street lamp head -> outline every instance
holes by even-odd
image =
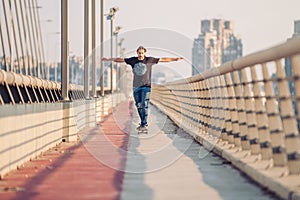
[[[110,12],[113,13],[117,12],[119,9],[119,7],[112,7],[114,8],[110,8]]]
[[[123,28],[120,26],[116,26],[118,27],[115,27],[114,35],[120,34],[119,33],[119,31]]]
[[[107,15],[106,13],[107,18],[106,16],[107,20],[113,20],[114,18],[115,12],[116,12],[120,9],[117,7],[112,7],[114,8],[110,8],[110,11]]]
[[[123,28],[121,26],[117,26],[116,29],[116,31],[119,31]]]

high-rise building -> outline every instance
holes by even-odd
[[[293,37],[299,36],[300,34],[300,20],[295,20],[294,23],[294,32]]]
[[[285,61],[285,69],[286,75],[287,77],[291,77],[293,75],[293,71],[291,62],[290,58],[286,58]],[[291,38],[288,39],[288,40],[293,38],[295,37],[299,37],[300,35],[300,20],[295,20],[294,23],[294,32]],[[294,85],[293,81],[289,81],[289,84],[290,92],[293,96],[295,92],[294,91]]]
[[[243,51],[243,47],[241,39],[234,34],[234,25],[232,21],[228,21],[220,19],[213,19],[209,20],[201,20],[201,32],[198,37],[194,41],[192,52],[192,75],[198,74],[211,68],[219,66],[224,63],[242,56]]]

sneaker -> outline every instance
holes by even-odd
[[[143,125],[143,127],[140,123],[139,125],[136,129],[138,130],[145,129],[148,127],[148,124]]]
[[[140,123],[139,126],[135,129],[140,130],[142,126],[141,125]]]

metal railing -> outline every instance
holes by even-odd
[[[61,83],[47,80],[39,78],[32,76],[19,74],[12,72],[7,72],[0,69],[0,105],[7,104],[15,104],[38,103],[50,103],[57,102],[61,101]],[[68,89],[69,93],[69,100],[85,99],[84,93],[83,91],[83,87],[79,85],[70,84]]]
[[[247,152],[243,155],[254,156],[254,160],[266,163],[266,168],[281,168],[279,175],[300,175],[300,140],[299,136],[300,104],[300,37],[296,37],[278,46],[237,59],[193,77],[187,79],[153,87],[151,101],[181,126],[189,132],[202,143],[208,138],[212,145],[226,144],[240,152]],[[298,185],[300,180],[298,176]]]

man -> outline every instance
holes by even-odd
[[[123,58],[102,58],[102,61],[124,62],[127,64],[131,65],[134,76],[133,81],[133,95],[135,100],[135,104],[137,108],[141,122],[137,129],[140,131],[145,130],[148,125],[147,121],[148,111],[148,106],[150,98],[151,86],[151,78],[152,66],[160,62],[167,62],[178,61],[183,59],[182,57],[172,58],[162,58],[146,57],[146,48],[141,46],[137,48],[137,57]]]

